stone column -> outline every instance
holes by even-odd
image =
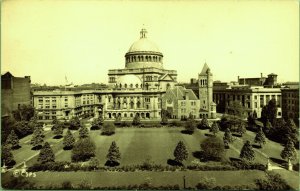
[[[293,171],[293,166],[289,158],[288,163],[288,169],[289,171]]]

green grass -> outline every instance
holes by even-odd
[[[173,152],[178,142],[181,140],[185,143],[189,152],[188,160],[183,163],[188,166],[194,161],[200,161],[191,154],[200,150],[200,143],[206,138],[205,134],[209,134],[208,130],[201,130],[197,129],[193,135],[182,134],[181,131],[185,128],[173,128],[167,127],[165,128],[117,128],[115,134],[111,136],[106,136],[100,135],[101,130],[90,131],[90,136],[96,145],[96,156],[100,162],[100,166],[104,166],[107,153],[112,141],[116,141],[121,153],[121,158],[120,165],[131,165],[140,164],[148,158],[156,164],[167,165],[167,159],[174,159]],[[181,187],[183,174],[187,176],[187,186],[193,187],[197,184],[200,177],[204,176],[216,178],[218,185],[242,185],[252,183],[255,178],[264,178],[264,171],[186,171],[184,172],[124,172],[120,173],[114,172],[37,172],[38,176],[33,180],[37,183],[41,185],[48,183],[58,184],[66,180],[71,180],[73,184],[79,183],[83,180],[91,181],[94,186],[102,186],[136,184],[143,183],[148,176],[153,179],[153,184],[179,184]],[[26,164],[29,166],[36,162],[38,151],[32,151],[30,143],[31,135],[24,138],[20,141],[21,148],[12,152],[17,163],[23,162],[23,160],[32,157]],[[266,156],[260,152],[267,154],[268,156],[280,159],[281,145],[268,140],[266,145],[261,149],[255,149],[256,155],[255,162],[266,164]],[[45,141],[49,142],[53,150],[56,154],[56,161],[71,161],[71,151],[64,151],[62,148],[62,139],[53,139],[53,132],[48,132],[45,137]],[[236,139],[226,151],[226,158],[232,157],[237,158],[245,140],[250,140],[252,144],[256,133],[247,131],[242,138],[236,137]],[[287,180],[289,184],[294,185],[298,183],[299,175],[293,172],[289,172],[285,170],[278,170],[278,173],[282,174],[283,178]],[[223,132],[219,132],[217,136],[223,139]],[[73,131],[75,137],[78,139],[78,131]],[[214,164],[214,162],[210,162],[202,164]]]
[[[216,185],[222,186],[227,185],[247,185],[251,184],[254,185],[254,180],[257,179],[265,178],[265,173],[261,171],[202,171],[158,172],[91,172],[79,172],[38,172],[37,177],[33,180],[39,185],[59,185],[65,181],[71,181],[75,185],[84,182],[88,183],[95,187],[100,186],[118,186],[138,184],[144,183],[146,179],[150,179],[151,184],[156,186],[165,185],[173,185],[177,184],[181,187],[183,187],[183,176],[186,176],[186,187],[194,187],[199,182],[201,177],[212,177],[216,179]]]

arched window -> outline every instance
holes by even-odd
[[[132,100],[130,103],[130,109],[133,109],[134,108],[134,104]]]
[[[148,56],[146,56],[146,61],[148,61]]]
[[[138,88],[138,84],[136,84],[136,88]]]
[[[138,61],[140,61],[140,56],[138,56]]]
[[[124,115],[125,119],[127,116],[127,114],[125,112]]]
[[[141,104],[139,100],[137,103],[137,108],[140,108]]]
[[[130,84],[130,88],[133,88],[133,84]]]
[[[122,84],[120,83],[119,87],[122,88]]]
[[[149,86],[148,82],[147,84],[146,82],[146,90],[148,90]]]
[[[167,91],[169,89],[171,85],[168,83],[167,83],[166,87]]]
[[[130,113],[130,117],[133,117],[133,113]]]
[[[144,61],[144,56],[141,56],[141,61]]]
[[[150,114],[148,113],[146,113],[146,118],[150,118]]]
[[[124,87],[127,88],[127,84],[125,84]]]

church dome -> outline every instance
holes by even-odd
[[[121,88],[141,88],[142,83],[141,79],[137,76],[132,74],[130,74],[122,76],[117,79],[117,84],[115,84]]]
[[[158,68],[162,68],[162,61],[163,55],[160,51],[157,45],[146,37],[147,32],[146,29],[142,29],[140,33],[140,39],[133,43],[126,54],[125,57],[126,68],[134,69],[137,68],[153,68],[151,67]]]
[[[146,38],[142,38],[132,44],[128,51],[129,52],[155,52],[160,53],[160,51],[156,44],[155,43],[151,41]]]

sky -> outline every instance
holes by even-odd
[[[16,77],[31,76],[32,83],[52,85],[64,85],[66,76],[68,81],[78,85],[88,83],[108,83],[108,78],[107,74],[109,69],[125,69],[125,55],[132,43],[139,39],[139,33],[142,28],[146,28],[148,32],[147,37],[157,44],[164,56],[164,69],[177,70],[179,82],[189,82],[191,77],[196,79],[206,61],[214,76],[214,80],[229,81],[237,81],[237,76],[244,77],[259,77],[261,72],[265,76],[271,73],[277,73],[279,82],[292,81],[299,81],[299,2],[295,0],[275,1],[240,1],[236,0],[228,1],[222,0],[214,1],[107,1],[63,0],[59,1],[49,0],[3,0],[1,8],[1,74],[9,70]]]

